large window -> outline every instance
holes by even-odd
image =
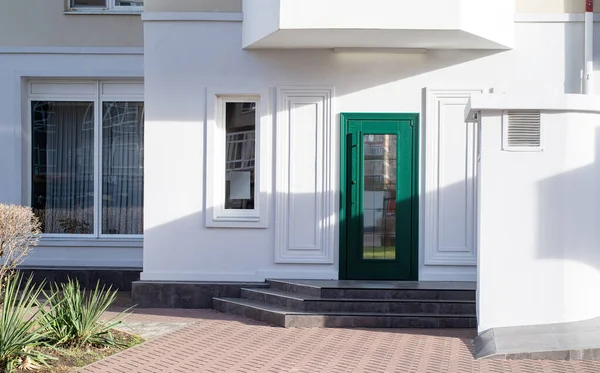
[[[143,6],[143,0],[70,0],[70,8],[77,10],[79,9],[84,10],[130,10],[141,10]]]
[[[207,175],[207,227],[232,227],[263,228],[267,226],[268,198],[271,183],[270,179],[271,169],[270,165],[272,141],[271,136],[271,119],[268,107],[268,89],[209,89],[207,103],[207,157],[206,161]]]
[[[61,98],[30,97],[31,125],[31,204],[41,221],[43,232],[49,234],[98,236],[138,235],[143,233],[143,163],[144,105],[140,97],[127,98],[120,91],[115,94],[102,94],[115,89],[127,90],[127,85],[91,82],[74,84],[40,84],[44,89],[31,89],[46,92],[53,90],[60,93]]]

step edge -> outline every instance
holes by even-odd
[[[301,294],[274,289],[266,288],[241,288],[241,290],[254,293],[266,294],[303,301],[315,301],[319,302],[323,301],[336,302],[382,302],[417,303],[421,302],[430,303],[445,303],[472,304],[476,304],[475,300],[428,299],[412,299],[390,298],[333,298],[329,297],[325,298]]]
[[[249,300],[240,298],[215,297],[214,296],[213,301],[215,300],[227,303],[227,302],[236,304],[242,306],[250,307],[261,310],[261,311],[277,313],[286,315],[291,314],[295,314],[294,311],[288,310],[282,307],[277,306],[259,302]],[[265,308],[266,305],[269,308]]]
[[[313,300],[319,300],[320,298],[318,297],[307,295],[279,290],[266,288],[260,290],[269,290],[267,291],[255,291],[258,289],[250,288],[241,288],[240,290],[254,293],[267,294],[281,297],[286,298],[302,301]]]
[[[268,305],[270,309],[264,308],[267,304],[259,302],[251,301],[239,298],[228,298],[216,297],[212,299],[220,301],[234,303],[238,305],[256,308],[268,312],[281,313],[286,315],[303,316],[324,316],[347,317],[355,317],[359,316],[372,317],[419,317],[432,318],[436,317],[445,318],[476,318],[476,314],[436,314],[428,313],[410,314],[388,313],[375,313],[371,312],[367,313],[363,312],[312,312],[288,310],[282,307]]]
[[[446,288],[409,288],[403,287],[387,288],[371,287],[367,288],[363,287],[358,287],[350,285],[342,287],[330,286],[324,286],[314,285],[296,282],[297,281],[303,281],[296,279],[297,280],[289,279],[267,279],[265,280],[268,284],[270,282],[285,283],[303,287],[325,290],[394,290],[421,291],[459,291],[476,292],[477,289],[468,289]],[[468,281],[455,281],[453,282],[466,283],[473,283]],[[429,281],[419,281],[422,283],[426,283]],[[402,283],[402,281],[397,281],[398,283]],[[434,282],[439,282],[437,281],[431,281]]]
[[[265,281],[269,284],[273,282],[278,283],[289,284],[297,286],[321,290],[319,289],[324,289],[323,287],[319,286],[305,284],[297,283],[292,281],[277,279],[266,279]]]

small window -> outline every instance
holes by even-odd
[[[254,209],[255,193],[255,161],[256,147],[255,136],[256,128],[255,103],[244,103],[228,102],[226,105],[225,125],[226,129],[226,156],[225,169],[226,173],[225,196],[225,209],[232,210],[240,209],[241,210]],[[252,110],[247,109],[252,106]]]
[[[210,227],[232,227],[263,228],[267,226],[268,198],[271,183],[270,150],[272,146],[270,117],[268,110],[268,89],[247,90],[243,89],[219,90],[211,91],[210,88],[207,97],[207,157],[206,161],[207,177],[207,191],[206,225]]]
[[[127,9],[140,10],[143,5],[143,0],[131,0],[127,1],[123,0],[70,0],[71,7],[72,9],[91,10],[112,10]]]
[[[541,112],[532,110],[517,110],[513,111],[507,111],[503,117],[503,150],[510,151],[538,151],[542,150],[542,129]]]

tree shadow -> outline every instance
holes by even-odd
[[[536,254],[540,259],[554,261],[556,265],[555,276],[552,280],[552,287],[544,287],[546,296],[564,300],[562,303],[555,302],[557,309],[552,312],[558,315],[576,313],[590,318],[599,316],[600,312],[594,305],[600,305],[600,294],[591,290],[600,276],[600,206],[597,202],[600,193],[600,129],[586,126],[573,119],[562,125],[573,126],[581,125],[580,131],[585,131],[590,135],[583,143],[580,139],[575,143],[566,136],[554,140],[550,146],[561,147],[564,151],[563,165],[554,165],[565,171],[539,181],[537,192],[538,198],[537,205]],[[586,165],[576,168],[577,163]],[[584,159],[591,163],[585,164]]]

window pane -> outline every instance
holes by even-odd
[[[102,139],[102,234],[142,234],[143,230],[143,167],[144,107],[142,102],[103,102]]]
[[[249,102],[247,103],[226,103],[226,172],[225,209],[254,209],[255,189],[255,129],[256,123],[255,102]]]
[[[115,6],[129,6],[134,7],[138,6],[143,6],[143,0],[115,0]]]
[[[93,233],[94,171],[94,107],[92,102],[59,102],[33,101],[32,107],[32,207],[41,221],[43,233],[89,234]]]
[[[102,8],[106,8],[106,1],[108,0],[71,0],[72,7],[78,8],[85,7]]]

